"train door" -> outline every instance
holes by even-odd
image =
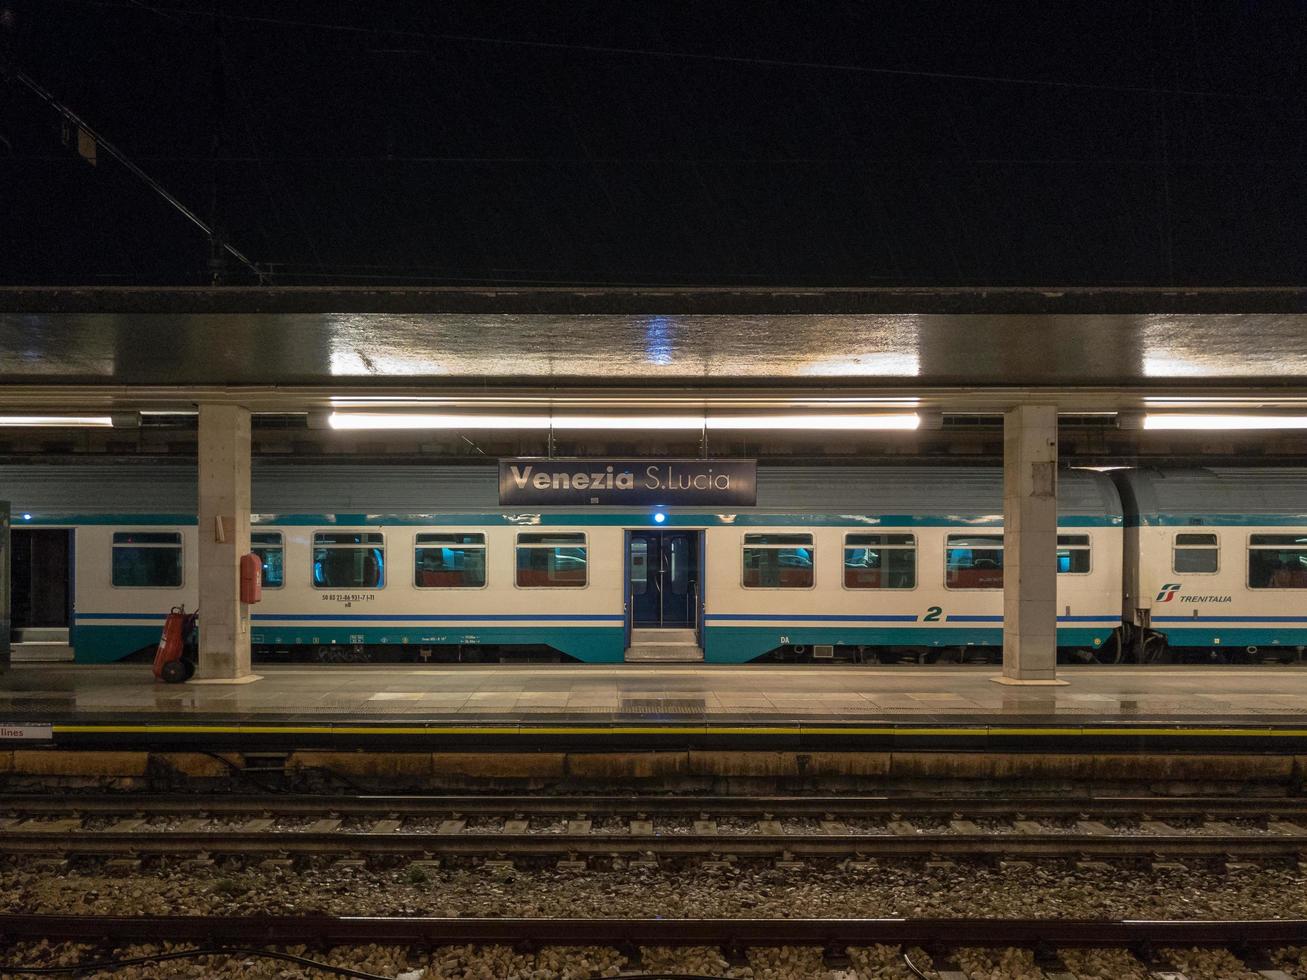
[[[628,531],[628,626],[637,629],[697,629],[701,602],[700,547],[701,532],[690,530],[644,531]]]
[[[10,584],[9,638],[37,659],[67,659],[73,613],[73,551],[74,533],[72,529],[11,527],[8,568]]]
[[[0,501],[0,669],[8,668],[10,661],[10,589],[9,585],[10,507],[9,502]]]

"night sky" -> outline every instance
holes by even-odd
[[[47,89],[272,274],[272,283],[349,284],[1139,285],[1304,283],[1307,269],[1307,2],[967,3],[553,3],[242,0],[0,0],[0,40],[6,60]],[[13,78],[0,79],[0,281],[7,283],[200,284],[209,282],[207,238],[103,151],[93,168],[78,156],[76,132]],[[234,263],[228,281],[251,281]]]

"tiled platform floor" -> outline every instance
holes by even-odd
[[[0,674],[0,722],[81,718],[183,719],[189,723],[233,719],[405,722],[534,722],[692,719],[697,722],[800,723],[821,719],[842,723],[1025,722],[1082,724],[1139,721],[1307,725],[1307,667],[1205,668],[1067,668],[1060,675],[1071,683],[1061,687],[1011,687],[993,683],[994,667],[887,667],[626,665],[605,666],[264,667],[260,681],[243,685],[167,685],[153,681],[148,666],[80,666],[29,663]]]

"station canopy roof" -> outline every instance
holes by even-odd
[[[592,391],[597,393],[752,392],[770,396],[833,393],[911,394],[949,404],[999,405],[1018,392],[1057,399],[1064,409],[1127,406],[1148,394],[1288,405],[1307,382],[1307,288],[884,289],[340,288],[9,288],[0,288],[0,408],[48,402],[56,389],[68,405],[105,399],[126,408],[186,393],[244,399],[259,410],[317,402],[339,393]]]

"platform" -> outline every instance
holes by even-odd
[[[153,681],[148,665],[80,666],[17,664],[0,678],[0,725],[49,723],[54,744],[155,746],[294,745],[511,748],[568,747],[586,749],[728,745],[732,747],[949,748],[1047,751],[1184,748],[1307,751],[1307,668],[1279,666],[1239,668],[1070,668],[1060,671],[1068,686],[1025,688],[992,684],[993,667],[713,666],[667,665],[260,667],[262,681],[243,685],[167,685]]]

